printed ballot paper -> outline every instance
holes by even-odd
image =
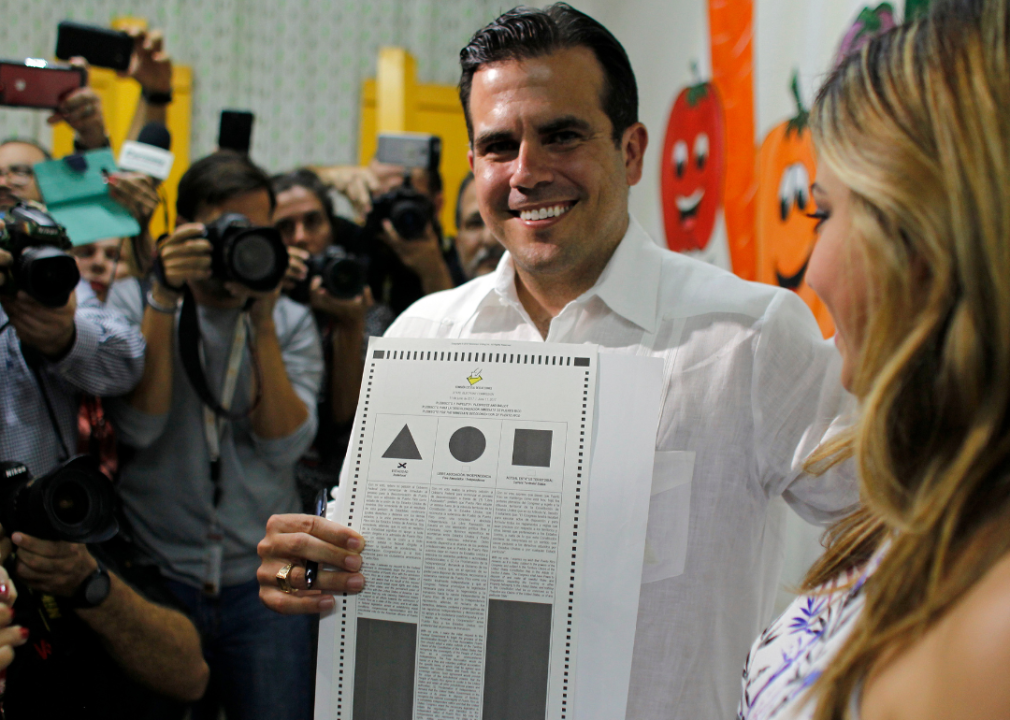
[[[630,673],[661,388],[661,360],[600,354],[596,346],[477,340],[379,339],[370,341],[354,429],[332,519],[362,532],[367,542],[363,556],[366,587],[360,595],[338,595],[336,609],[321,620],[315,718],[347,720],[555,720],[623,717]]]

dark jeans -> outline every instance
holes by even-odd
[[[193,720],[218,720],[222,705],[228,720],[312,720],[314,685],[311,620],[309,616],[283,616],[268,609],[259,601],[257,580],[245,584],[223,588],[219,598],[207,597],[199,589],[174,581],[168,581],[169,588],[189,610],[202,638],[204,655],[211,671],[210,683],[204,698],[193,706]]]

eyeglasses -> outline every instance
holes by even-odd
[[[7,177],[9,185],[20,186],[24,186],[29,184],[32,180],[34,176],[34,171],[30,165],[12,165],[8,167],[0,167],[0,177]]]

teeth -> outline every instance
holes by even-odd
[[[540,208],[531,210],[525,210],[520,212],[520,218],[525,221],[532,221],[545,219],[559,216],[567,212],[573,206],[567,205],[559,205],[557,206]]]

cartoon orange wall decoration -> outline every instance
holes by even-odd
[[[724,132],[721,102],[714,86],[706,82],[698,82],[679,93],[670,112],[661,160],[661,183],[662,203],[667,244],[674,251],[705,250],[712,235],[721,198],[724,166]]]
[[[810,194],[810,185],[815,180],[816,167],[814,147],[807,123],[809,114],[802,104],[798,84],[798,76],[794,74],[791,88],[798,107],[796,116],[772,129],[761,145],[758,156],[758,182],[756,219],[757,280],[795,291],[810,307],[825,337],[833,334],[834,326],[827,309],[805,281],[806,269],[817,238],[814,230],[816,221],[807,216],[815,210]]]

